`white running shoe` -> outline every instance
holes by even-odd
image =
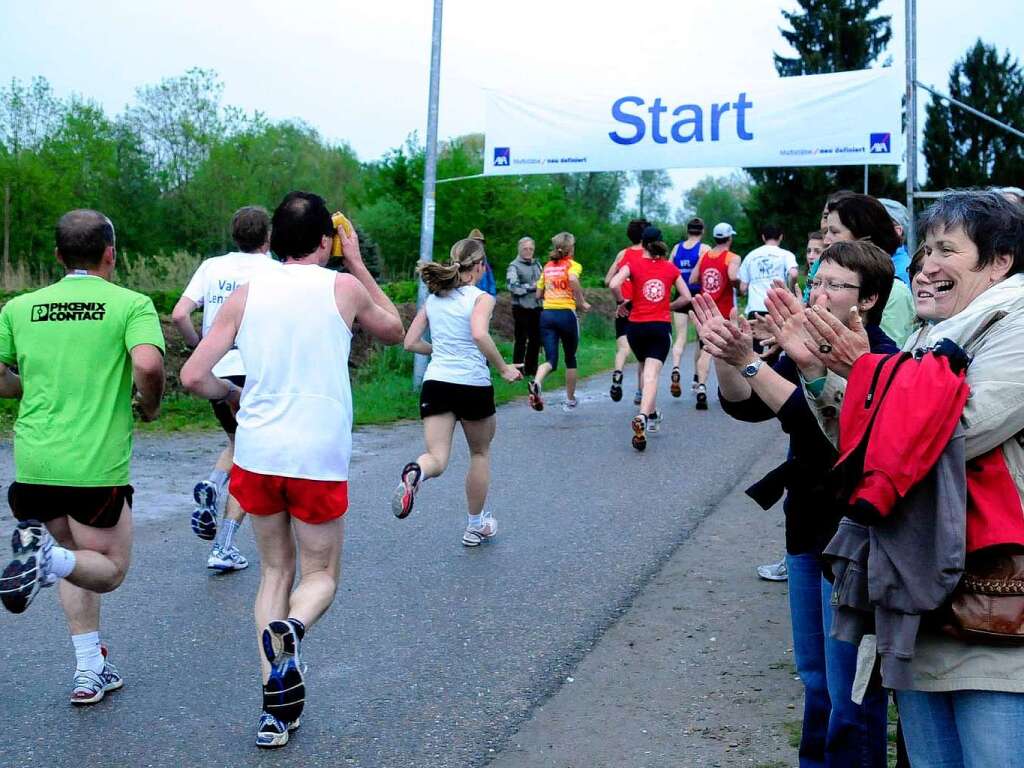
[[[662,414],[656,410],[655,412],[649,415],[647,421],[646,430],[648,434],[654,434],[659,432],[662,419]]]
[[[480,526],[467,526],[462,538],[463,545],[467,547],[475,547],[493,538],[497,531],[497,521],[493,517],[485,516]]]
[[[210,553],[207,565],[208,569],[224,572],[240,570],[244,569],[248,567],[248,562],[246,558],[240,554],[239,550],[233,545],[225,550],[218,546],[214,546]]]
[[[50,562],[54,540],[42,523],[35,520],[18,522],[11,538],[11,546],[13,558],[0,574],[0,600],[10,613],[21,613],[26,609],[41,588],[54,585],[56,579],[50,571]]]
[[[567,412],[574,410],[577,406],[578,402],[576,398],[567,398],[563,405],[563,410]]]
[[[123,688],[123,680],[114,665],[107,661],[107,647],[100,646],[104,661],[104,666],[99,674],[86,670],[76,670],[70,702],[76,705],[85,705],[97,703],[103,699],[106,693]]]
[[[788,581],[788,570],[785,558],[776,563],[757,566],[757,575],[762,579],[772,581]]]

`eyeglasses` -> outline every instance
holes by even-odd
[[[837,293],[845,289],[859,290],[861,286],[853,284],[828,280],[816,279],[810,281],[810,289],[817,289],[824,288],[829,293]]]

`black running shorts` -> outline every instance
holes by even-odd
[[[84,525],[97,528],[111,528],[118,524],[125,502],[131,509],[134,489],[131,485],[95,487],[80,487],[49,485],[42,485],[14,482],[8,489],[8,502],[14,516],[18,521],[37,520],[44,523],[66,516]]]
[[[476,386],[431,380],[425,380],[422,385],[420,396],[420,418],[451,413],[458,419],[465,421],[473,421],[485,419],[495,414],[494,393],[493,386]]]
[[[228,403],[211,401],[211,405],[214,413],[226,434],[233,436],[237,429],[237,424],[234,413]],[[240,387],[244,387],[246,379],[245,376],[235,375],[220,377]]]
[[[614,320],[615,334],[616,339],[627,335],[629,321],[628,317],[622,317],[616,316]]]
[[[628,329],[627,338],[630,347],[637,359],[642,362],[648,358],[654,358],[664,362],[669,354],[672,340],[671,333],[672,327],[670,322],[631,322]]]

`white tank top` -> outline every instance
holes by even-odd
[[[432,354],[423,379],[475,386],[490,386],[492,382],[486,359],[472,338],[471,325],[471,315],[477,299],[484,292],[475,286],[466,285],[443,295],[431,295],[426,299],[425,308],[429,326]]]
[[[337,308],[334,290],[337,273],[318,266],[292,264],[259,273],[250,279],[245,309],[236,340],[247,375],[239,412],[234,461],[242,468],[256,473],[317,480],[347,480],[352,440],[352,404],[348,365],[352,334]]]

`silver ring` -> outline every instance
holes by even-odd
[[[828,343],[823,343],[819,345],[819,352],[823,354],[829,354],[832,350],[832,345]]]

